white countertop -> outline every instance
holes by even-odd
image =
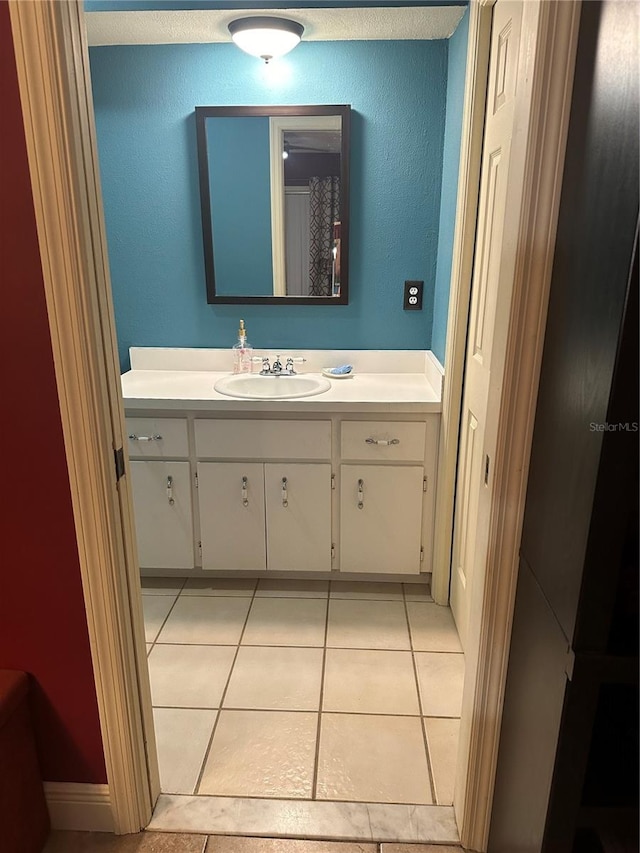
[[[430,353],[422,353],[420,362],[412,351],[405,359],[401,353],[383,352],[384,364],[398,372],[366,372],[366,368],[378,367],[381,361],[380,353],[339,353],[330,363],[354,363],[354,374],[348,378],[331,380],[331,388],[317,395],[290,400],[265,401],[231,398],[214,390],[215,382],[229,374],[229,370],[204,370],[202,351],[192,351],[197,355],[191,363],[184,350],[175,350],[179,357],[173,358],[172,351],[144,348],[131,351],[133,368],[121,376],[124,405],[127,410],[179,410],[253,412],[362,412],[437,413],[441,411],[441,369]],[[309,367],[315,367],[318,356],[316,351],[302,354],[308,356]],[[193,364],[196,369],[165,369],[173,363],[185,367]],[[305,370],[306,364],[297,372],[317,374],[317,370]],[[218,366],[216,357],[210,357],[211,366]],[[358,371],[358,360],[364,371]],[[422,365],[422,372],[415,371]]]

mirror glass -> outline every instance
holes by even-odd
[[[294,302],[306,304],[347,304],[348,296],[349,171],[348,155],[350,107],[343,105],[326,106],[196,107],[196,118],[207,301],[211,303]]]

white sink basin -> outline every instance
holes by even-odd
[[[216,382],[214,387],[217,392],[231,397],[256,400],[270,400],[291,399],[311,396],[323,393],[332,386],[329,380],[312,374],[272,376],[243,374],[224,377]]]

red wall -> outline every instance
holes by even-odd
[[[6,0],[0,0],[0,100],[2,111],[0,141],[0,355],[2,367],[0,394],[3,439],[0,467],[1,518],[0,549],[0,668],[21,669],[32,674],[34,719],[43,779],[51,781],[105,783],[106,777],[73,518],[51,348],[8,9]]]

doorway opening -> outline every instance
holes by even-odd
[[[109,434],[116,449],[120,444],[120,405],[111,360],[113,340],[109,340],[110,306],[100,261],[100,215],[93,178],[95,166],[85,114],[80,111],[80,131],[72,136],[78,101],[67,100],[67,87],[82,89],[87,80],[80,50],[74,62],[65,62],[77,45],[78,26],[65,30],[65,17],[74,10],[17,4],[11,9],[25,111],[35,122],[27,125],[34,186],[36,201],[50,199],[71,187],[81,201],[77,231],[50,214],[60,207],[35,204],[39,231],[44,235],[59,234],[59,239],[41,240],[49,299],[56,322],[51,327],[58,372],[66,366],[60,394],[81,550],[81,560],[114,819],[118,832],[134,831],[147,822],[154,794],[153,759],[146,775],[143,769],[142,734],[146,700],[144,677],[136,686],[133,638],[142,636],[138,599],[127,592],[120,566],[126,564],[130,584],[134,579],[128,484],[120,481],[120,520],[103,460],[110,456]],[[499,530],[489,543],[487,583],[478,584],[481,604],[476,615],[478,642],[473,648],[473,675],[467,678],[463,699],[460,754],[469,773],[459,774],[464,790],[453,793],[463,843],[481,850],[486,842],[494,750],[499,726],[499,694],[505,671],[514,559],[519,531],[517,513],[503,514],[523,497],[532,409],[531,394],[518,393],[518,388],[535,389],[550,248],[533,271],[519,263],[515,274],[517,312],[508,325],[512,347],[507,347],[508,379],[503,392],[508,404],[497,409],[499,427],[512,437],[508,448],[500,444],[495,466],[496,491],[504,498],[492,505],[490,530]],[[533,8],[538,43],[551,46],[531,72],[539,84],[526,107],[533,105],[532,132],[524,150],[532,159],[519,189],[528,215],[518,228],[516,245],[534,245],[536,235],[552,241],[558,174],[562,167],[563,134],[571,92],[573,38],[577,30],[577,12],[572,3],[565,17],[566,3]],[[84,281],[96,286],[95,301],[102,306],[90,314],[83,299],[65,301],[62,291],[74,295]],[[79,359],[61,335],[67,323],[70,333],[66,340],[75,340],[75,332],[90,343],[87,360]],[[47,109],[53,103],[61,116],[72,115],[66,132],[45,132],[51,123],[56,124],[56,111]],[[49,41],[24,38],[24,34],[39,25],[56,36]],[[45,183],[49,168],[68,179],[52,187]],[[114,546],[110,552],[97,546],[97,531]],[[547,34],[561,29],[565,38],[552,43]],[[123,725],[123,708],[132,724]],[[44,103],[35,95],[46,91]],[[63,65],[64,72],[47,74]],[[77,276],[66,275],[70,265]],[[552,152],[552,162],[541,157]]]
[[[261,477],[268,489],[268,463],[256,462],[261,471],[232,469],[238,459],[223,459],[220,451],[196,455],[190,450],[165,458],[169,429],[183,420],[191,437],[205,417],[139,409],[125,397],[127,433],[138,436],[128,447],[140,562],[143,572],[142,601],[145,612],[151,689],[162,794],[177,797],[240,797],[320,803],[374,804],[403,810],[398,823],[408,825],[409,807],[445,806],[448,810],[449,835],[431,840],[456,840],[452,804],[463,681],[463,654],[449,610],[430,598],[427,572],[420,576],[420,541],[414,549],[416,585],[407,583],[399,570],[401,541],[386,584],[367,579],[343,581],[337,571],[326,579],[271,580],[256,571],[253,578],[214,579],[208,549],[213,516],[222,517],[225,500],[236,493],[234,475],[252,485]],[[108,240],[123,243],[122,221],[146,216],[139,204],[145,193],[127,188],[134,162],[121,141],[130,137],[137,110],[163,110],[172,95],[166,79],[194,81],[173,64],[166,46],[139,48],[146,61],[154,49],[163,54],[162,97],[152,89],[128,102],[128,124],[119,126],[117,94],[132,95],[123,67],[134,64],[122,48],[90,47],[99,154],[101,158]],[[113,249],[110,255],[122,369],[126,369],[126,343],[138,344],[147,332],[134,322],[137,308],[131,304],[143,291],[132,279],[142,275],[139,240],[127,257]],[[394,160],[383,168],[396,176],[394,194],[407,194],[400,186],[403,169],[422,169],[403,153],[415,146],[416,120],[403,129],[388,117],[385,133],[368,129],[364,143],[379,148],[392,139]],[[405,482],[415,499],[406,511],[422,522],[426,473],[410,454],[399,458],[390,487],[398,505],[405,500]],[[446,105],[446,39],[384,46],[387,53],[423,54],[440,60],[439,103]],[[328,144],[301,132],[288,137],[288,163],[312,147],[314,174],[327,167],[316,150]],[[170,136],[157,121],[151,143],[141,142],[144,125],[139,123],[138,150],[149,144],[149,156],[175,155]],[[355,136],[351,165],[365,173],[367,198],[377,188],[369,175],[365,144]],[[191,510],[184,536],[166,515],[168,478],[171,482],[172,517],[183,505]],[[466,28],[459,44],[458,113],[462,111]],[[247,528],[235,519],[225,530],[227,537],[248,541]],[[382,218],[386,235],[397,232],[394,222],[411,222],[387,211]],[[429,93],[421,79],[411,84],[425,101],[424,111],[432,122]],[[210,478],[226,487],[210,486],[216,497],[209,515],[202,510]],[[153,238],[143,264],[152,266],[164,258]],[[359,109],[365,123],[378,114],[361,95]],[[288,95],[303,102],[317,99],[316,89],[299,95],[290,82]],[[451,158],[448,193],[455,199],[457,163]],[[340,533],[334,537],[342,568],[349,569]],[[373,105],[382,92],[376,77],[367,96]],[[345,89],[324,96],[332,102],[350,100]],[[340,464],[332,464],[337,496],[341,489]],[[341,444],[340,423],[332,427],[332,448]],[[195,147],[187,142],[186,165],[194,166]],[[373,489],[374,470],[366,469],[366,490]],[[423,542],[428,564],[432,545],[430,533]],[[402,413],[399,426],[418,424]],[[147,325],[153,327],[155,307],[149,306]],[[226,564],[232,570],[240,567],[236,554]],[[142,439],[162,434],[164,445]],[[454,203],[446,229],[453,232]],[[153,221],[140,223],[145,233],[153,229]],[[364,45],[381,52],[383,46],[365,41]],[[427,203],[440,215],[437,198]],[[378,254],[390,253],[381,239]],[[197,472],[197,495],[194,499],[192,481]],[[192,106],[204,97],[190,93]],[[219,74],[217,98],[224,100]],[[180,302],[176,302],[176,323],[180,323]],[[454,134],[449,144],[454,149],[460,145]],[[315,502],[316,521],[320,517],[319,500]],[[360,76],[370,75],[362,61]],[[268,97],[279,99],[272,85]],[[193,734],[185,749],[185,732]],[[346,826],[334,831],[344,838]],[[352,67],[352,85],[359,83]]]

